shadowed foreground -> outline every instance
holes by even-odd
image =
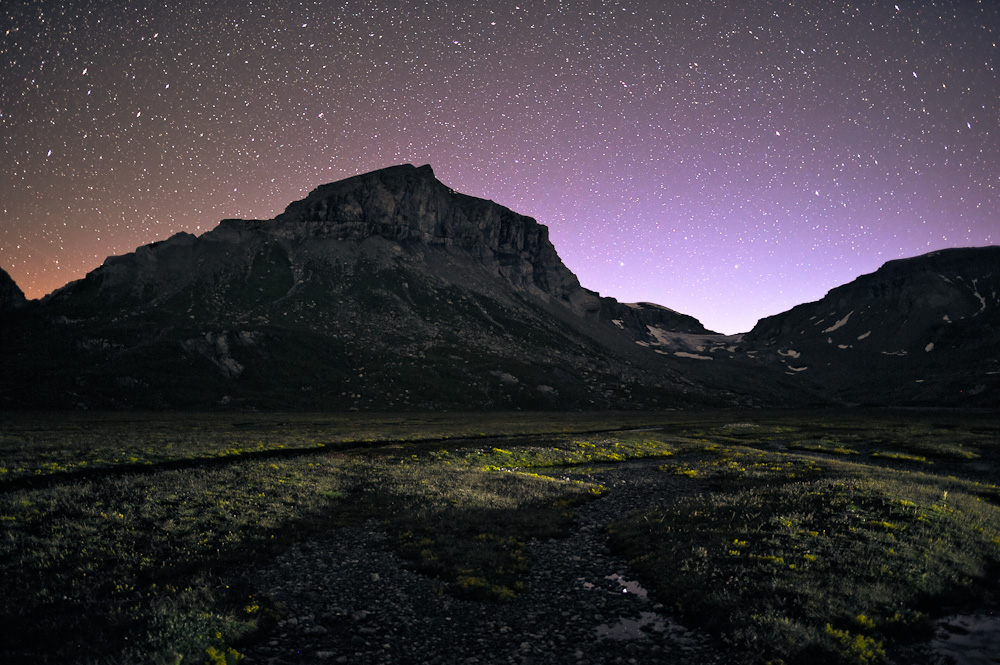
[[[1000,546],[998,422],[992,414],[847,412],[330,416],[6,415],[0,441],[1,598],[10,637],[1,646],[4,662],[442,662],[688,662],[933,663],[945,642],[960,656],[979,655],[996,626],[976,616],[996,609]],[[947,616],[978,630],[932,644]]]

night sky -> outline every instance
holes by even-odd
[[[320,184],[398,163],[431,164],[438,178],[458,191],[496,201],[545,224],[562,259],[587,287],[625,302],[652,301],[694,316],[721,333],[745,332],[760,318],[820,296],[889,260],[947,247],[988,245],[1000,241],[999,2],[695,0],[691,1],[355,2],[2,0],[0,15],[0,265],[35,299],[99,266],[105,258],[182,231],[204,233],[225,217],[270,218]]]

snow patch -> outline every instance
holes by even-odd
[[[836,323],[822,331],[824,333],[829,333],[839,329],[845,325],[854,311],[849,312],[844,318],[837,321]]]
[[[658,344],[665,346],[669,346],[672,340],[671,340],[666,331],[660,328],[652,326],[647,326],[648,333],[655,338]]]
[[[950,323],[951,323],[951,321],[949,315],[945,314],[943,317],[943,321]]]
[[[979,293],[977,283],[978,279],[972,279],[973,289],[973,295],[979,299],[981,306],[977,314],[981,313],[986,310],[987,305],[985,297]]]
[[[796,359],[800,358],[801,354],[799,352],[790,349],[789,351],[778,350],[777,353],[782,356],[789,357]]]
[[[852,348],[851,345],[840,344],[838,345],[837,345],[839,349],[843,349],[841,350]]]
[[[713,358],[709,356],[702,355],[679,351],[674,352],[674,356],[680,357],[701,360],[713,360]]]
[[[871,332],[872,331],[868,331],[857,337],[857,340],[861,340],[865,339],[870,336]]]
[[[679,314],[676,311],[664,306],[653,303],[645,302],[640,302],[636,303],[623,303],[624,305],[633,309],[641,310],[644,309],[656,309],[661,310],[675,314]]]
[[[884,355],[897,356],[906,356],[908,351],[902,350],[898,351],[884,351],[880,352]]]
[[[933,342],[927,344],[924,348],[925,352],[929,352],[933,350],[935,346]]]
[[[727,344],[731,345],[739,340],[741,336],[728,336],[713,334],[680,333],[653,326],[647,326],[648,333],[656,342],[636,342],[644,346],[659,347],[673,351],[693,352],[701,353],[709,349]]]
[[[613,323],[617,326],[622,329],[624,329],[624,325],[622,320],[612,320],[612,324]]]
[[[789,366],[787,369],[793,372],[800,372],[804,371],[808,369],[808,366],[796,367]]]

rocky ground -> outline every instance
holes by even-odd
[[[386,535],[375,522],[359,528],[347,528],[317,536],[292,547],[266,568],[247,572],[247,582],[285,607],[285,618],[262,641],[243,649],[247,664],[287,665],[305,663],[495,665],[502,664],[591,665],[649,663],[705,665],[730,662],[713,645],[708,635],[684,628],[631,577],[623,560],[609,551],[602,529],[619,517],[652,502],[668,503],[693,490],[687,479],[655,471],[658,461],[639,461],[619,465],[588,477],[612,490],[599,500],[590,502],[577,511],[577,527],[568,538],[530,542],[528,552],[535,564],[525,581],[529,590],[512,603],[501,604],[460,601],[445,593],[442,583],[411,571],[391,549]],[[974,617],[978,622],[994,621],[984,630],[970,632],[959,622],[942,620],[933,644],[911,647],[894,662],[973,665],[1000,663],[993,650],[968,640],[996,639],[1000,632],[994,617]]]
[[[526,582],[530,590],[510,604],[489,604],[457,600],[443,592],[443,584],[408,570],[389,546],[377,524],[337,531],[307,540],[286,552],[269,567],[251,574],[250,583],[286,607],[286,617],[269,637],[245,651],[247,663],[287,664],[313,662],[348,663],[478,664],[519,663],[722,663],[707,637],[682,627],[629,576],[624,561],[609,552],[601,529],[616,518],[651,501],[671,501],[684,489],[683,479],[656,472],[654,462],[626,464],[593,476],[612,490],[601,500],[590,502],[578,511],[578,527],[569,538],[532,542],[527,550],[535,563]]]

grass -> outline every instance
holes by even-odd
[[[624,459],[625,453],[654,454],[642,441],[609,439],[608,450],[563,433],[646,423],[642,418],[604,417],[463,416],[290,418],[172,417],[64,416],[52,419],[14,416],[4,429],[1,462],[8,471],[0,479],[0,594],[4,599],[3,619],[11,637],[0,648],[5,662],[65,660],[90,652],[95,662],[219,661],[274,618],[266,598],[220,583],[228,569],[261,561],[304,534],[377,518],[416,569],[443,579],[456,596],[504,602],[515,597],[526,560],[521,547],[530,538],[559,536],[570,526],[573,505],[600,496],[596,485],[513,471],[510,467],[550,466],[574,461]],[[487,432],[497,436],[521,435],[528,444],[503,450],[480,442]],[[98,473],[80,468],[97,464],[105,465]],[[440,447],[454,441],[454,451]]]
[[[672,414],[341,415],[6,415],[0,433],[0,594],[7,637],[0,647],[3,662],[237,662],[240,648],[279,619],[279,610],[253,589],[225,586],[234,569],[265,562],[291,542],[319,531],[376,519],[411,568],[440,579],[456,597],[482,602],[516,602],[531,563],[524,546],[530,539],[560,537],[572,528],[575,507],[606,494],[606,487],[575,479],[610,464],[645,458],[698,491],[679,503],[656,504],[613,525],[608,535],[652,593],[671,602],[689,624],[710,630],[741,661],[879,662],[905,641],[921,636],[941,604],[977,606],[993,598],[1000,548],[1000,490],[987,480],[997,476],[996,422],[962,415],[898,418],[837,414]],[[657,432],[628,429],[661,424]],[[914,465],[913,456],[935,462]]]
[[[412,443],[457,439],[536,436],[552,436],[655,425],[663,421],[663,415],[602,413],[554,417],[547,414],[518,413],[500,414],[313,414],[169,414],[158,413],[84,414],[0,414],[0,486],[54,476],[60,479],[93,476],[104,470],[141,471],[145,467],[257,457],[285,456],[294,451],[305,453],[405,442]]]
[[[996,575],[1000,567],[1000,514],[995,487],[960,479],[846,462],[827,456],[817,458],[744,446],[709,445],[684,449],[660,470],[687,477],[703,491],[669,506],[656,506],[631,516],[609,529],[613,544],[628,557],[641,578],[690,622],[710,629],[745,662],[876,663],[886,661],[887,649],[931,635],[931,615],[946,605],[997,603]],[[911,454],[882,456],[903,463],[913,462]]]

